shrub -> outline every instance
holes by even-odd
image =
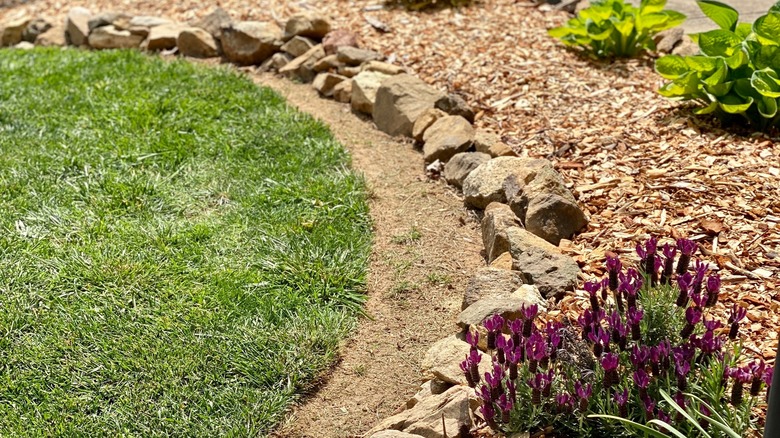
[[[416,11],[436,7],[462,7],[471,4],[474,0],[387,0],[386,3],[392,5],[399,5],[409,10]]]
[[[671,81],[660,88],[659,93],[667,97],[680,100],[693,100],[703,103],[704,107],[695,110],[696,114],[713,114],[722,118],[730,118],[736,115],[742,116],[759,129],[780,126],[780,116],[778,112],[778,99],[780,92],[780,2],[774,5],[767,14],[760,17],[752,24],[738,23],[739,13],[728,5],[709,0],[699,0],[698,3],[702,11],[718,25],[719,29],[692,35],[699,45],[702,54],[690,56],[667,55],[656,62],[656,71],[665,78]]]
[[[487,346],[492,358],[492,371],[480,377],[477,367],[483,356],[478,349],[478,333],[469,332],[466,339],[473,347],[461,366],[470,385],[475,387],[482,404],[480,412],[487,424],[507,432],[548,430],[559,436],[593,437],[610,436],[636,436],[632,428],[648,423],[664,433],[673,429],[688,437],[700,436],[701,429],[720,428],[706,416],[741,435],[751,426],[750,415],[764,386],[770,383],[771,369],[761,361],[745,363],[738,340],[739,325],[746,311],[735,304],[726,321],[719,321],[710,311],[719,299],[720,278],[709,273],[707,264],[691,260],[698,246],[693,242],[681,238],[674,246],[666,244],[659,255],[656,239],[652,239],[636,248],[642,260],[639,267],[624,269],[618,258],[607,259],[608,278],[584,284],[591,303],[578,318],[579,331],[570,321],[539,321],[537,306],[522,308],[521,319],[505,321],[498,314],[486,320]],[[614,421],[603,416],[618,417],[627,421]],[[675,404],[684,410],[684,414],[676,410]]]
[[[678,12],[663,9],[667,0],[642,0],[639,9],[621,0],[599,0],[593,2],[592,6],[582,10],[577,16],[569,20],[566,25],[547,31],[552,36],[558,38],[569,46],[581,47],[598,57],[632,57],[647,49],[656,49],[652,37],[659,32],[680,25],[685,19],[685,15]]]

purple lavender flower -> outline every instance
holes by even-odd
[[[610,257],[608,256],[606,260],[606,265],[608,272],[608,285],[610,290],[616,291],[618,287],[618,276],[621,272],[622,268],[622,263],[618,257]]]
[[[521,308],[521,312],[523,316],[524,320],[523,329],[523,335],[526,339],[530,336],[533,328],[533,319],[537,316],[538,312],[538,304],[534,304],[527,307],[524,304]]]
[[[579,399],[579,410],[586,413],[589,401],[592,394],[592,385],[588,384],[583,386],[578,380],[574,385],[576,395]]]
[[[463,372],[466,378],[468,385],[468,386],[473,388],[476,387],[476,382],[474,381],[470,372],[471,364],[469,360],[467,354],[467,356],[466,360],[462,361],[460,364],[460,368]]]
[[[542,373],[537,373],[533,377],[529,379],[528,383],[532,390],[532,396],[531,398],[532,404],[537,405],[541,404],[541,399],[542,391],[546,385],[546,374]]]
[[[684,339],[689,338],[693,332],[697,323],[701,320],[702,316],[702,311],[697,307],[690,307],[685,311],[686,324],[681,332],[680,336]]]
[[[639,369],[633,373],[633,380],[639,390],[640,398],[645,398],[647,395],[647,389],[650,383],[650,377],[644,369]]]
[[[644,368],[646,363],[650,356],[651,349],[647,346],[642,346],[634,345],[632,349],[631,353],[629,357],[631,362],[635,369]]]
[[[722,348],[725,342],[723,337],[720,336],[716,336],[713,330],[707,330],[702,337],[697,340],[696,346],[702,350],[702,354],[699,358],[703,361],[708,360],[713,355],[721,356]],[[714,324],[710,324],[711,327]]]
[[[496,401],[499,396],[504,393],[504,389],[502,383],[504,376],[505,376],[503,367],[497,363],[493,363],[493,373],[484,373],[485,381],[491,389],[491,400]]]
[[[748,366],[752,376],[752,379],[750,391],[751,396],[757,396],[762,388],[762,379],[764,371],[766,366],[763,360],[756,360],[749,364]]]
[[[600,308],[598,300],[598,295],[601,286],[600,282],[596,281],[589,281],[584,284],[584,289],[588,292],[591,308],[592,309],[597,312]]]
[[[477,350],[471,350],[468,356],[469,366],[470,364],[469,372],[473,381],[474,381],[475,385],[479,383],[480,379],[479,370],[478,366],[482,359],[482,354]]]
[[[546,355],[546,343],[542,335],[535,331],[526,341],[526,354],[529,360],[529,370],[532,372],[536,372],[538,364]]]
[[[509,322],[509,328],[512,334],[512,340],[516,346],[522,344],[522,338],[523,320],[518,318],[513,320]]]
[[[563,329],[563,325],[559,322],[555,321],[547,322],[546,328],[546,332],[548,341],[548,354],[550,361],[554,362],[557,357],[557,353],[562,341],[561,330]]]
[[[619,408],[619,416],[623,418],[627,418],[628,416],[627,403],[629,394],[627,389],[624,389],[622,392],[620,391],[615,392],[613,397]]]
[[[513,400],[505,395],[507,394],[502,394],[496,402],[496,404],[501,412],[501,420],[503,424],[508,424],[510,420],[510,414],[513,407]]]
[[[476,350],[478,349],[479,337],[479,333],[476,331],[472,331],[470,330],[466,332],[465,338],[467,343],[471,346],[471,350]]]
[[[675,367],[675,371],[677,379],[678,389],[681,391],[685,391],[687,388],[687,376],[690,371],[691,367],[690,363],[683,360],[676,362]]]
[[[656,403],[651,397],[647,397],[642,400],[645,410],[645,420],[648,422],[655,418],[655,409]]]
[[[771,387],[772,383],[774,368],[774,366],[767,366],[764,371],[762,378],[762,379],[764,383],[768,388]]]
[[[707,300],[707,298],[702,295],[702,290],[705,276],[708,269],[708,265],[696,259],[695,266],[695,274],[692,282],[690,294],[690,298],[694,300],[698,306],[703,307]]]
[[[744,319],[747,314],[747,310],[735,303],[732,308],[728,320],[728,324],[730,325],[729,338],[734,341],[737,337],[739,328],[739,324],[742,319]]]
[[[568,392],[563,392],[555,396],[555,400],[558,408],[558,413],[566,413],[571,412],[573,404],[574,399]]]
[[[644,249],[640,255],[642,259],[640,266],[645,273],[650,277],[650,283],[652,287],[658,284],[658,274],[656,261],[657,245],[658,242],[656,237],[651,236],[645,244]]]
[[[506,381],[507,391],[508,392],[510,399],[514,402],[518,401],[517,400],[516,383],[512,380]]]
[[[709,425],[709,421],[706,419],[709,418],[712,414],[712,412],[703,404],[699,405],[699,410],[701,414],[699,417],[699,424],[702,429],[707,429]]]
[[[544,383],[544,387],[542,389],[542,395],[545,397],[550,397],[551,395],[552,386],[551,384],[554,378],[555,372],[554,370],[550,369],[546,374]]]
[[[617,368],[619,363],[619,355],[612,353],[606,353],[601,359],[600,363],[605,372],[604,383],[604,387],[608,388],[619,382],[619,376],[617,372]]]
[[[593,347],[594,355],[598,358],[609,346],[609,332],[605,331],[599,324],[595,330],[591,332],[588,336],[590,341],[593,342]]]
[[[734,380],[733,383],[731,397],[731,402],[733,406],[738,406],[742,403],[743,399],[744,384],[751,382],[752,376],[748,369],[741,368],[729,368],[729,376]]]
[[[608,278],[604,278],[600,283],[601,287],[601,293],[602,301],[606,302],[608,297],[609,289],[609,280]]]
[[[589,339],[589,335],[592,330],[592,325],[594,321],[594,315],[589,309],[585,309],[582,314],[578,318],[578,322],[583,330],[582,335],[582,339],[586,341]]]
[[[683,308],[687,306],[691,289],[693,278],[691,274],[687,272],[677,277],[677,282],[679,290],[679,294],[676,303],[677,306]]]
[[[719,297],[719,292],[721,284],[720,276],[716,275],[710,275],[707,280],[706,287],[708,299],[705,305],[706,307],[710,307],[714,306],[717,302]]]
[[[628,322],[631,327],[632,336],[632,340],[637,341],[641,340],[640,323],[645,313],[642,310],[634,308],[635,309],[629,308],[628,315]]]
[[[660,281],[662,284],[669,285],[671,282],[672,275],[674,270],[674,260],[677,252],[676,248],[666,243],[663,248],[664,262],[663,269]]]
[[[515,348],[514,350],[506,352],[506,360],[508,364],[509,378],[512,381],[516,380],[518,376],[518,365],[520,361],[520,353],[518,348]]]
[[[680,250],[681,254],[677,265],[676,272],[679,276],[683,274],[688,270],[688,268],[691,258],[695,253],[698,248],[697,244],[691,240],[685,239],[678,239],[676,243],[677,243],[677,248]]]
[[[491,428],[496,428],[495,417],[496,413],[491,402],[484,402],[480,408],[480,412],[487,423]]]
[[[476,391],[478,396],[483,402],[483,404],[488,404],[492,403],[491,390],[489,386],[485,384],[485,385],[480,386],[478,390]]]
[[[495,350],[496,346],[496,338],[497,334],[503,330],[504,324],[504,318],[497,314],[492,317],[487,319],[483,323],[483,327],[488,331],[487,336],[487,348],[490,350]]]
[[[505,350],[507,347],[507,338],[502,334],[498,334],[496,338],[496,361],[501,364],[504,364],[506,361],[505,354]]]

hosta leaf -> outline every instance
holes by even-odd
[[[750,23],[738,23],[734,32],[744,40],[752,31],[752,24]]]
[[[719,98],[719,107],[725,112],[732,114],[740,114],[746,112],[754,102],[754,100],[751,96],[745,99],[735,94],[729,94]]]
[[[780,13],[780,2],[779,0],[776,4],[771,7],[770,6],[769,12],[775,12]]]
[[[718,58],[711,57],[700,55],[695,55],[691,56],[686,56],[684,59],[686,63],[690,68],[699,72],[706,73],[710,73],[718,67]]]
[[[714,0],[698,0],[697,3],[704,14],[717,24],[721,29],[726,30],[733,31],[739,18],[739,13],[735,9],[728,5]]]
[[[686,19],[685,15],[674,11],[664,11],[662,12],[642,15],[637,20],[637,28],[641,30],[646,30],[652,32],[657,32],[674,27],[682,23]]]
[[[668,55],[662,57],[656,61],[655,66],[656,71],[663,77],[666,79],[676,79],[689,72],[690,68],[686,61],[682,56],[676,55]]]
[[[714,86],[724,82],[728,75],[728,69],[725,62],[722,58],[717,58],[718,62],[718,66],[713,73],[706,77],[702,79],[705,84],[710,86]]]
[[[688,72],[688,73],[666,84],[659,89],[659,94],[660,94],[666,97],[675,98],[689,98],[694,95],[700,93],[699,86],[699,77],[693,72]]]
[[[548,34],[553,37],[558,38],[562,38],[567,36],[573,33],[573,29],[569,27],[563,26],[554,28],[548,30]]]
[[[776,71],[780,71],[780,46],[764,46],[755,41],[747,42],[751,48],[752,55],[751,58],[756,69],[761,70],[761,69],[770,68]]]
[[[768,118],[774,118],[777,114],[778,108],[776,99],[764,96],[761,100],[757,100],[757,107],[759,112],[763,117]]]
[[[595,23],[601,24],[608,20],[612,15],[613,11],[611,7],[607,4],[597,4],[582,10],[579,14],[579,18],[584,21],[591,20]]]
[[[753,25],[753,30],[762,42],[766,44],[773,44],[775,45],[780,44],[780,13],[773,12],[758,18]]]
[[[733,91],[738,95],[745,99],[750,98],[760,98],[761,94],[751,85],[750,79],[739,79],[734,81]]]
[[[699,46],[703,53],[710,56],[729,56],[733,54],[735,47],[741,44],[742,40],[738,35],[728,30],[711,30],[713,31],[704,32],[699,34]]]
[[[604,28],[598,26],[593,22],[587,29],[588,37],[596,41],[603,41],[609,39],[613,31],[612,26],[607,26]]]
[[[615,19],[613,23],[614,28],[625,38],[628,38],[634,30],[634,23],[629,20],[619,21]]]
[[[774,98],[780,97],[780,81],[776,72],[770,69],[764,69],[753,72],[750,82],[751,86],[759,93],[763,96]]]
[[[732,55],[724,59],[729,68],[736,69],[749,63],[749,57],[747,56],[742,48],[739,49],[734,51]]]
[[[731,91],[735,81],[730,81],[728,82],[721,83],[714,85],[704,85],[704,88],[708,94],[718,97],[725,96]]]
[[[694,113],[700,115],[709,114],[715,112],[718,108],[719,105],[717,100],[716,100],[713,95],[713,98],[710,104],[705,107],[696,109],[695,108]]]
[[[667,2],[666,0],[642,0],[640,4],[640,14],[648,14],[662,11],[665,6]]]

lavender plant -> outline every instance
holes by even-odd
[[[477,333],[466,335],[472,349],[461,365],[469,384],[476,389],[481,402],[480,414],[488,426],[508,432],[542,430],[564,437],[635,436],[637,425],[654,430],[661,436],[710,437],[729,436],[724,427],[743,436],[751,426],[751,411],[771,381],[772,369],[761,361],[745,362],[737,335],[746,310],[734,304],[726,321],[718,320],[711,310],[720,297],[720,278],[708,270],[708,265],[693,258],[698,247],[694,242],[680,238],[675,245],[664,244],[659,255],[657,239],[653,238],[636,248],[640,258],[639,269],[627,267],[616,257],[606,259],[607,278],[584,284],[590,304],[575,321],[542,321],[536,305],[522,308],[520,319],[507,321],[497,314],[484,322],[492,371],[479,376],[478,365],[485,355],[479,351]]]

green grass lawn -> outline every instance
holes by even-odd
[[[0,51],[0,436],[257,436],[268,432],[303,386],[333,361],[340,341],[353,328],[362,298],[371,235],[363,181],[348,169],[349,157],[323,125],[287,107],[278,95],[226,70],[197,67],[185,62],[165,62],[132,52]]]

